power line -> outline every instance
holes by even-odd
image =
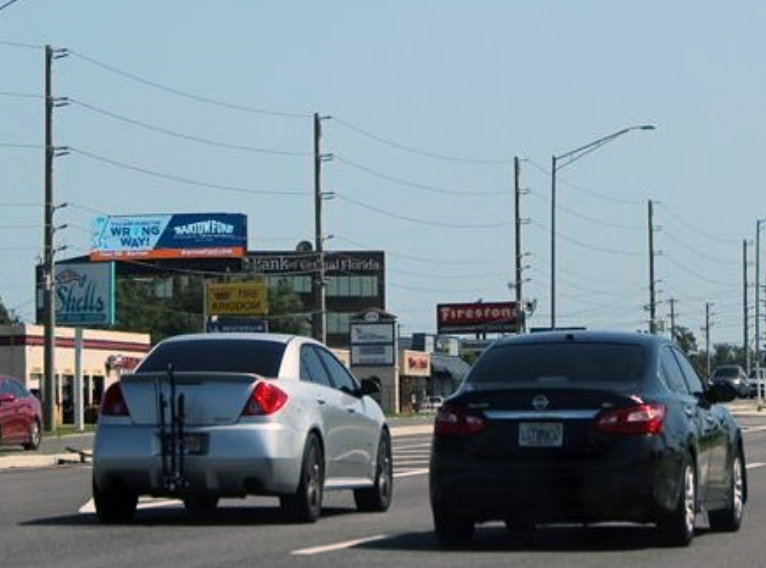
[[[334,122],[368,138],[403,151],[424,157],[445,161],[486,165],[509,165],[514,162],[510,159],[499,160],[487,159],[480,159],[464,158],[435,153],[418,149],[395,142],[371,133],[333,116],[332,118]]]
[[[293,151],[279,150],[228,143],[182,133],[161,127],[117,114],[72,98],[68,98],[67,101],[72,104],[113,119],[149,130],[177,138],[211,146],[243,151],[273,155],[290,156],[297,156],[304,157],[312,154],[306,151]]]
[[[139,76],[122,70],[94,59],[69,49],[68,53],[72,56],[87,62],[110,72],[129,79],[133,81],[179,97],[223,108],[255,114],[278,117],[303,119],[310,118],[313,114],[276,111],[250,106],[231,103],[208,97],[195,94],[164,85],[158,82],[146,79]]]
[[[414,182],[376,171],[370,168],[361,165],[344,158],[334,153],[333,158],[338,161],[351,167],[377,177],[402,185],[435,193],[444,195],[465,196],[475,197],[480,196],[508,196],[510,191],[478,191],[474,192],[466,190],[451,190]]]
[[[199,187],[203,187],[256,195],[300,196],[306,196],[306,191],[282,191],[260,190],[199,181],[172,174],[162,173],[145,168],[117,161],[83,150],[71,147],[66,147],[72,154],[76,154],[117,167],[162,179]]]

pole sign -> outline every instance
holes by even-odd
[[[236,282],[216,283],[207,283],[206,300],[206,312],[208,316],[260,316],[268,314],[268,300],[267,287],[265,279],[261,279]]]
[[[115,271],[113,262],[94,264],[84,263],[74,264],[57,264],[54,269],[55,279],[55,320],[57,324],[78,326],[97,325],[113,325],[115,314]]]

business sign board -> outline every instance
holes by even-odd
[[[395,348],[394,344],[369,344],[355,345],[351,344],[351,364],[354,366],[393,366],[395,363]]]
[[[260,316],[268,313],[268,300],[267,285],[265,279],[260,279],[226,283],[212,282],[206,284],[206,312],[208,316]]]
[[[429,377],[431,374],[431,362],[430,353],[408,350],[404,350],[402,354],[402,374],[406,376],[415,377]]]
[[[437,333],[480,333],[513,332],[518,331],[518,325],[520,320],[516,302],[496,302],[490,303],[477,302],[473,303],[449,304],[437,304]]]
[[[259,318],[230,318],[209,318],[206,325],[206,331],[210,333],[232,333],[237,332],[260,333],[268,332],[268,320]]]
[[[147,259],[196,258],[243,258],[247,251],[247,222],[245,214],[202,213],[198,214],[168,214],[125,216],[97,216],[92,225],[91,261]]]
[[[113,325],[115,315],[115,277],[114,262],[94,264],[80,263],[56,265],[54,270],[55,292],[54,306],[56,324],[82,326],[91,325]]]

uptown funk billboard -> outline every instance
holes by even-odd
[[[90,261],[140,259],[197,258],[243,258],[247,251],[247,220],[245,214],[215,213],[197,213],[193,214],[168,214],[125,216],[97,216],[93,222]]]

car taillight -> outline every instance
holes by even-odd
[[[456,404],[448,403],[442,405],[438,410],[435,418],[434,431],[434,435],[438,437],[471,436],[483,430],[486,426],[486,421],[482,416],[474,414],[467,413],[465,408]]]
[[[253,390],[249,399],[242,413],[243,416],[267,415],[275,413],[285,405],[288,399],[288,395],[276,386],[268,382],[263,381],[258,383]]]
[[[129,411],[126,403],[124,399],[120,383],[118,382],[112,384],[107,390],[103,399],[100,413],[104,416],[129,416]]]
[[[641,404],[635,406],[613,409],[602,412],[596,418],[596,429],[609,433],[625,435],[655,435],[661,433],[663,427],[666,410],[665,406],[658,404]]]

